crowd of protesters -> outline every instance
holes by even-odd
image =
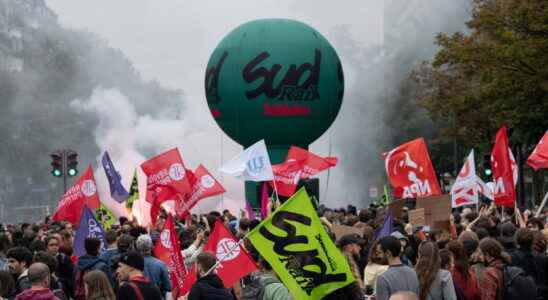
[[[495,207],[467,208],[452,211],[449,228],[434,228],[410,224],[407,207],[400,215],[393,218],[391,234],[380,237],[376,234],[388,214],[393,214],[388,208],[372,206],[359,210],[352,206],[334,210],[322,206],[318,207],[318,214],[325,228],[348,261],[355,282],[330,294],[325,299],[353,299],[488,300],[511,299],[517,296],[523,299],[548,299],[548,260],[547,251],[548,227],[545,214],[535,218],[527,212],[521,213],[508,210],[503,213]],[[170,299],[172,287],[167,266],[153,255],[153,248],[164,225],[166,216],[162,213],[155,227],[146,228],[124,218],[105,233],[106,249],[101,251],[101,240],[89,237],[85,241],[85,255],[76,258],[73,253],[74,228],[69,223],[47,220],[37,224],[2,225],[0,236],[0,299],[24,300],[29,299],[105,299]],[[202,250],[216,221],[221,219],[239,240],[260,223],[257,219],[250,220],[241,212],[238,218],[226,210],[193,217],[191,222],[175,220],[186,268],[196,267],[198,279],[184,299],[256,299],[273,300],[292,299],[290,293],[264,258],[246,241],[244,246],[259,266],[259,270],[243,278],[230,289],[225,289],[221,280],[214,272],[208,272],[216,263],[216,255]],[[358,228],[361,234],[347,234],[336,238],[332,227],[342,225]]]

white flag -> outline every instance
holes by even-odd
[[[474,151],[472,149],[471,151],[458,175],[454,184],[451,189],[452,203],[452,207],[456,207],[478,203],[478,190],[480,189],[482,181],[476,174],[475,165],[474,155]]]
[[[269,157],[264,140],[261,140],[243,151],[237,156],[222,166],[218,171],[234,176],[243,180],[252,181],[269,181],[274,179],[271,163]]]

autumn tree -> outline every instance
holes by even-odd
[[[442,132],[445,137],[456,135],[468,144],[486,152],[490,150],[494,134],[499,127],[507,125],[511,134],[510,141],[521,164],[548,127],[548,2],[540,0],[473,0],[472,19],[467,22],[468,31],[451,34],[441,34],[435,39],[439,49],[431,62],[425,62],[414,70],[412,76],[419,86],[416,96],[419,104],[427,109],[434,120],[442,121],[446,125]]]

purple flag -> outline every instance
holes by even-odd
[[[84,243],[86,238],[91,237],[95,237],[101,240],[101,251],[106,249],[106,242],[105,238],[104,231],[99,222],[95,218],[93,213],[85,204],[84,206],[77,231],[74,237],[73,247],[75,256],[79,257],[86,254]]]
[[[112,198],[119,203],[121,203],[127,200],[129,196],[129,194],[123,186],[121,182],[121,176],[116,170],[113,164],[107,151],[105,151],[102,160],[102,164],[109,183],[111,195]]]
[[[245,203],[245,208],[247,213],[250,220],[255,220],[256,218],[255,212],[254,211],[251,206],[249,201],[246,198]]]
[[[388,211],[385,216],[382,227],[378,229],[379,230],[375,233],[374,240],[375,241],[381,238],[389,235],[394,231],[393,224],[393,219],[392,215],[390,211]]]
[[[268,189],[268,184],[267,182],[263,182],[261,193],[261,206],[260,215],[263,220],[268,216],[268,206],[269,202]]]

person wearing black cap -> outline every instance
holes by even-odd
[[[498,239],[498,240],[502,245],[505,250],[509,255],[513,255],[517,250],[515,242],[515,234],[517,230],[516,226],[513,223],[509,222],[504,222],[500,227],[500,235]]]
[[[145,277],[143,273],[144,271],[144,257],[139,253],[134,251],[130,251],[123,254],[118,262],[117,275],[120,282],[120,287],[118,291],[117,298],[119,300],[148,300],[163,299],[160,290]]]
[[[362,278],[357,262],[360,256],[362,245],[365,245],[365,240],[361,239],[357,234],[348,234],[341,237],[338,242],[338,245],[349,264],[357,284],[360,289],[364,291],[365,287]]]

